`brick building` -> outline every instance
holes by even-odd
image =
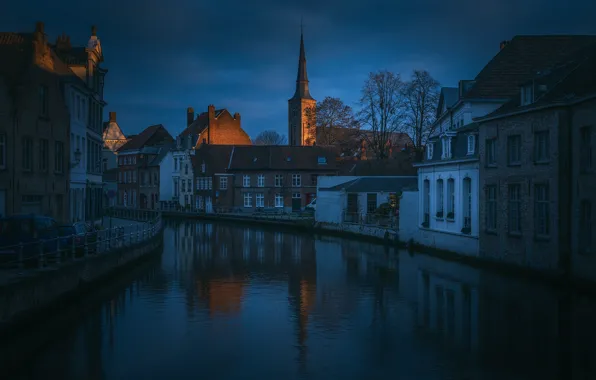
[[[43,23],[38,22],[33,33],[0,33],[0,126],[0,215],[4,216],[20,213],[35,213],[49,215],[60,221],[66,221],[69,216],[69,204],[68,200],[69,188],[70,117],[62,92],[61,81],[74,76],[73,72],[60,60],[47,41]]]
[[[199,210],[210,212],[217,210],[227,211],[233,207],[234,197],[233,174],[227,172],[230,156],[234,147],[230,145],[212,145],[204,144],[195,150],[195,154],[192,158],[193,171],[195,175],[194,187],[195,199],[194,207]]]
[[[147,128],[139,134],[134,136],[118,150],[118,205],[133,208],[155,208],[159,199],[159,166],[154,164],[154,160],[159,156],[163,148],[172,144],[174,140],[162,124],[158,124]]]
[[[251,139],[241,127],[241,118],[239,113],[232,114],[226,109],[216,109],[214,105],[209,105],[207,111],[196,115],[192,107],[187,108],[187,126],[176,139],[176,145],[172,153],[174,164],[173,175],[174,196],[178,198],[179,204],[183,207],[196,207],[197,203],[194,194],[195,190],[194,183],[195,174],[193,170],[195,164],[192,160],[196,150],[205,145],[252,145]],[[201,204],[205,205],[205,200],[201,199]]]
[[[594,156],[596,115],[596,78],[593,71],[596,66],[596,43],[551,64],[540,62],[545,65],[534,71],[534,75],[519,83],[513,99],[491,114],[479,119],[480,164],[480,253],[483,257],[548,271],[568,271],[572,268],[576,274],[596,280],[596,260],[594,256],[594,239],[593,206],[596,202],[596,181]]]
[[[244,211],[254,211],[260,208],[273,208],[282,211],[298,211],[302,209],[316,197],[317,176],[322,175],[337,175],[338,169],[335,150],[316,146],[237,146],[232,149],[227,172],[234,175],[233,192],[235,208]]]

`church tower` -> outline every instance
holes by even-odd
[[[316,100],[310,95],[306,64],[306,58],[302,31],[301,29],[300,49],[295,93],[292,98],[288,100],[288,144],[291,146],[301,146],[314,145],[316,142]]]

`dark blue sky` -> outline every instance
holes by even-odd
[[[499,42],[518,34],[596,34],[596,0],[420,0],[408,2],[397,0],[371,0],[358,2],[347,0],[315,1],[174,0],[112,1],[87,2],[70,0],[54,2],[27,0],[4,5],[0,20],[1,31],[33,31],[36,20],[44,21],[47,33],[52,41],[63,32],[69,34],[73,44],[82,45],[88,40],[91,25],[96,24],[109,71],[106,81],[107,111],[117,111],[119,123],[126,134],[136,133],[152,124],[163,123],[174,136],[184,128],[186,107],[191,106],[198,112],[206,110],[209,103],[242,114],[242,127],[253,137],[261,130],[272,129],[287,134],[287,100],[294,92],[299,49],[300,21],[303,16],[311,94],[319,101],[328,96],[340,96],[348,105],[355,105],[363,82],[370,71],[387,69],[407,75],[414,69],[426,69],[444,85],[453,86],[460,79],[472,79],[482,67],[498,50]]]

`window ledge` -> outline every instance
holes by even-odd
[[[438,221],[443,221],[446,220],[442,217],[435,217],[435,220]]]
[[[455,221],[455,219],[447,218],[445,220],[450,223],[454,223]]]

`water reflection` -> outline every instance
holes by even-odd
[[[31,359],[21,378],[102,379],[139,378],[193,378],[199,375],[214,379],[243,378],[283,379],[302,378],[322,379],[403,378],[430,379],[594,379],[596,305],[593,299],[560,294],[542,285],[502,277],[424,255],[412,255],[384,246],[326,237],[317,237],[239,226],[186,222],[168,224],[164,237],[164,250],[160,265],[151,268],[96,306],[96,311],[68,327],[61,327],[59,338]]]

